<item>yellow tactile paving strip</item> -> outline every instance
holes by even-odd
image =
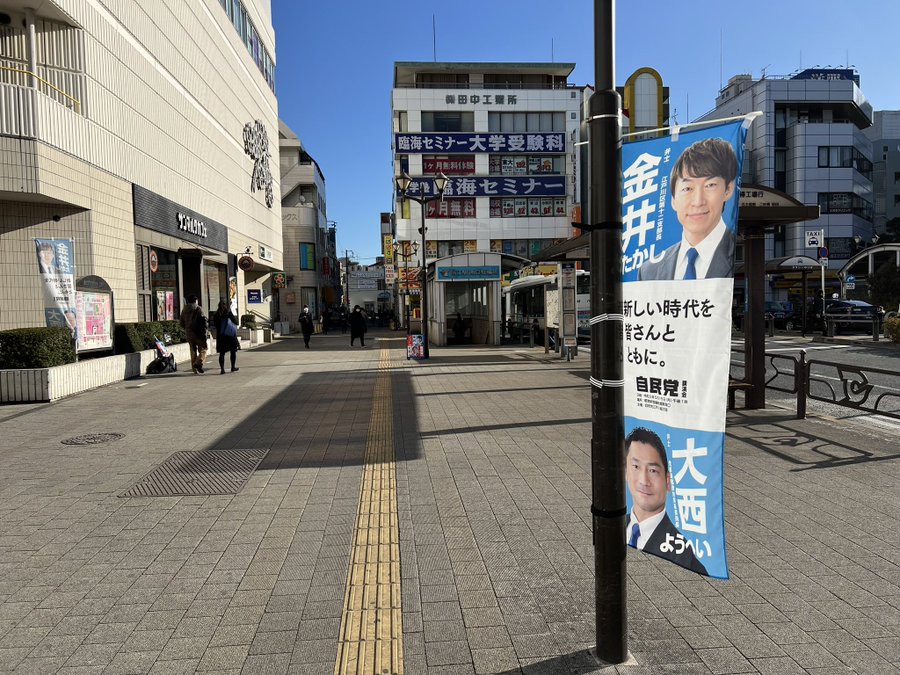
[[[392,425],[391,352],[398,350],[381,349],[375,386],[373,409],[369,424],[359,507],[352,550],[334,675],[401,675],[403,671],[399,532]]]

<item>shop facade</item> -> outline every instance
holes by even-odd
[[[264,288],[283,263],[278,171],[270,170],[271,157],[277,158],[277,102],[274,91],[274,37],[269,0],[199,0],[187,10],[161,5],[151,19],[145,12],[72,0],[48,0],[33,11],[17,0],[0,0],[0,41],[8,69],[0,71],[0,209],[0,329],[52,325],[47,307],[46,274],[39,265],[40,242],[53,242],[67,253],[73,284],[109,289],[116,323],[176,318],[187,295],[196,294],[210,310],[227,297],[243,315],[251,287]],[[55,320],[69,315],[65,293]],[[252,265],[241,267],[241,258],[249,258]],[[272,315],[263,302],[261,315]]]

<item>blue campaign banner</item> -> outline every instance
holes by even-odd
[[[623,180],[623,282],[640,279],[711,278],[733,277],[735,235],[737,225],[738,203],[746,126],[740,121],[661,138],[624,144],[622,152]],[[696,245],[699,256],[697,265],[704,270],[686,278],[686,244]],[[716,245],[709,248],[714,237]]]
[[[566,196],[565,176],[532,176],[530,177],[456,177],[448,178],[443,195],[444,197],[519,196]],[[438,192],[434,179],[430,177],[415,177],[407,189],[408,194],[415,196],[424,195],[434,195],[437,199]]]
[[[395,152],[399,154],[423,154],[438,153],[445,154],[504,153],[510,154],[519,153],[555,153],[560,154],[566,152],[566,138],[564,133],[467,133],[452,132],[448,133],[395,133]]]
[[[723,463],[717,449],[721,444],[721,433],[683,429],[626,416],[626,434],[625,452],[628,519],[625,536],[629,545],[710,577],[728,579],[728,570],[724,535],[723,488]]]
[[[471,266],[459,267],[439,266],[437,269],[437,281],[489,280],[500,280],[500,266],[488,266]]]
[[[629,512],[625,535],[627,544],[709,577],[728,579],[724,524],[724,437],[730,357],[734,259],[743,150],[747,120],[680,133],[673,137],[635,142],[623,147],[623,325],[627,503]]]
[[[77,324],[77,314],[75,284],[74,242],[69,239],[48,239],[34,238],[39,274],[43,291],[45,323],[49,327],[68,327],[75,335]]]

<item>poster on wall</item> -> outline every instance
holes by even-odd
[[[236,276],[231,276],[228,281],[229,287],[229,302],[231,311],[234,316],[238,316],[237,280]]]
[[[44,239],[34,238],[41,284],[43,288],[45,321],[48,327],[68,327],[75,337],[77,322],[77,315],[75,291],[75,266],[73,241],[69,239]]]
[[[625,451],[628,514],[625,543],[698,573],[728,579],[724,524],[724,436],[731,346],[731,312],[739,190],[747,119],[662,138],[624,144],[622,153],[623,179],[623,268]]]
[[[108,293],[100,292],[76,291],[76,313],[77,319],[76,344],[76,352],[112,349],[112,296]]]

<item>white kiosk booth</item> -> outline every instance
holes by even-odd
[[[438,259],[429,264],[427,277],[429,305],[429,335],[431,344],[440,346],[449,345],[500,345],[502,327],[501,280],[503,274],[519,268],[528,261],[517,256],[498,253],[462,253]]]

